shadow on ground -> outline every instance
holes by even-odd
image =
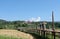
[[[29,33],[27,34],[31,34],[34,38],[35,39],[50,39],[47,37],[41,36],[37,34],[33,33]],[[26,33],[28,32],[24,32]]]

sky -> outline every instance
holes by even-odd
[[[0,0],[0,19],[8,20],[8,21],[21,20],[34,20],[38,21],[36,20],[41,21],[51,21],[52,11],[54,12],[54,20],[56,21],[60,21],[60,0]]]

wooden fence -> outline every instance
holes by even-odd
[[[54,31],[51,29],[44,29],[38,28],[40,29],[36,28],[38,29],[34,28],[28,28],[30,27],[24,29],[23,27],[23,31],[21,28],[21,32],[22,31],[30,33],[35,33],[41,36],[48,37],[50,39],[60,39],[60,31],[58,30],[54,30]]]
[[[41,36],[48,37],[50,39],[60,39],[60,31],[56,30],[55,31],[48,29],[45,30],[41,29],[27,29],[27,32],[34,33],[36,33],[40,35]]]

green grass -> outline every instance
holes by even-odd
[[[26,38],[20,38],[8,36],[4,36],[0,35],[0,39],[28,39]]]
[[[52,35],[51,34],[46,36],[49,38],[50,39],[54,39]],[[60,39],[58,36],[55,36],[55,39]]]

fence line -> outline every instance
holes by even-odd
[[[36,32],[41,36],[47,37],[45,36],[49,35],[53,37],[53,39],[57,39],[56,37],[59,37],[57,38],[59,39],[60,37],[60,31],[55,31],[47,29],[48,30],[36,29],[30,29],[29,28],[30,32],[34,32],[35,33]]]

